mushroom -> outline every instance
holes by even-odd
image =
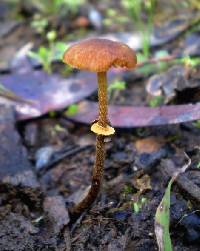
[[[97,73],[98,85],[99,114],[98,119],[93,123],[91,127],[91,131],[97,134],[96,141],[96,158],[93,170],[91,187],[88,193],[84,199],[77,205],[76,204],[72,210],[72,213],[79,214],[86,209],[93,203],[97,196],[99,192],[101,186],[101,182],[103,175],[103,169],[105,157],[105,146],[104,137],[114,134],[115,130],[110,126],[108,121],[107,86],[107,76],[106,74],[110,67],[122,67],[128,69],[136,67],[137,59],[134,51],[125,44],[118,42],[113,41],[106,39],[94,38],[90,39],[82,41],[73,45],[66,50],[63,57],[63,62],[75,68],[95,72]]]

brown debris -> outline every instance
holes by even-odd
[[[152,189],[151,184],[151,180],[149,175],[146,174],[144,175],[143,176],[139,178],[135,178],[134,181],[134,187],[136,187],[139,191],[140,194],[147,190],[151,190]]]
[[[155,137],[151,136],[153,137],[143,138],[145,139],[140,139],[135,142],[135,145],[137,152],[141,154],[142,153],[152,153],[157,151],[161,149],[160,148],[164,145],[164,140],[160,138],[156,137]]]
[[[90,22],[88,18],[84,16],[79,16],[81,17],[77,17],[76,19],[72,24],[73,27],[76,28],[85,28],[89,26]]]

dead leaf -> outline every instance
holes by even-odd
[[[109,119],[113,127],[126,128],[143,127],[161,125],[171,124],[175,124],[192,121],[200,119],[200,103],[195,104],[179,105],[174,105],[164,106],[152,108],[139,106],[139,107],[127,106],[109,105]],[[73,116],[67,116],[72,120],[78,122],[89,124],[93,121],[98,117],[98,103],[94,102],[87,101],[83,101],[78,104],[78,112]]]
[[[195,88],[200,88],[199,79],[190,78],[190,75],[192,75],[194,70],[192,69],[187,69],[186,67],[179,65],[177,65],[172,67],[167,71],[163,73],[154,75],[150,77],[147,83],[146,88],[147,92],[152,96],[163,96],[165,100],[165,104],[169,103],[170,102],[179,94],[179,95],[183,92],[187,92],[191,90],[192,90],[194,96],[196,92],[193,91],[194,87]],[[193,101],[192,91],[189,96],[191,102],[192,101]],[[182,103],[184,103],[184,100],[182,100]]]
[[[30,100],[33,104],[28,103],[27,105],[28,101],[25,104],[16,102],[15,106],[17,113],[17,119],[19,120],[28,119],[40,116],[50,111],[59,110],[79,101],[90,95],[97,89],[97,85],[96,74],[88,72],[81,72],[66,78],[60,76],[56,74],[48,74],[42,71],[32,71],[30,72],[22,73],[18,73],[0,76],[0,81],[5,89],[9,90],[13,97],[20,97],[21,100]],[[118,70],[111,70],[108,75],[109,82],[113,82],[111,81],[122,73]]]

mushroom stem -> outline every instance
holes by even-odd
[[[98,85],[98,90],[99,108],[99,118],[98,122],[102,127],[106,127],[107,125],[107,115],[108,111],[107,106],[107,79],[106,72],[99,72],[97,73]]]
[[[96,158],[93,170],[92,177],[92,183],[89,191],[85,198],[78,204],[73,207],[75,208],[72,208],[71,213],[75,216],[80,214],[85,211],[84,210],[88,209],[95,200],[96,199],[98,194],[101,187],[101,183],[103,176],[103,171],[105,156],[105,144],[104,140],[105,136],[101,135],[97,135],[96,138]]]
[[[84,210],[88,209],[95,200],[97,197],[101,187],[101,181],[102,183],[104,165],[105,155],[105,144],[104,140],[105,136],[103,135],[97,134],[96,139],[96,158],[95,163],[93,168],[92,179],[92,183],[89,191],[85,198],[78,204],[73,207],[75,208],[72,208],[71,213],[75,216],[81,214]],[[103,127],[107,127],[107,79],[106,72],[99,72],[97,74],[98,84],[98,88],[99,110],[99,117],[98,121],[99,125]]]

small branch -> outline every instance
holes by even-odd
[[[145,61],[141,62],[137,64],[137,68],[143,67],[144,65],[151,64],[157,64],[161,62],[169,62],[176,59],[179,59],[180,57],[176,55],[170,55],[160,58],[151,58]]]

